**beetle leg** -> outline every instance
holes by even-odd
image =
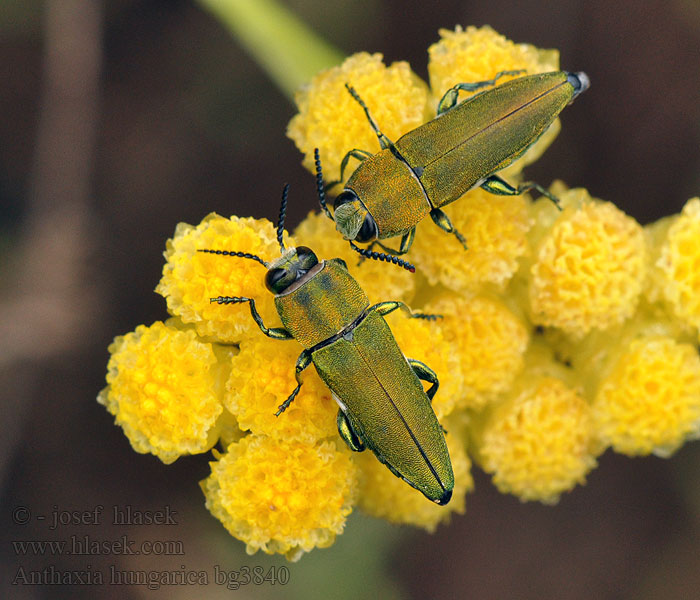
[[[409,364],[418,378],[423,381],[426,381],[432,384],[430,388],[426,390],[426,394],[432,403],[433,398],[439,387],[439,381],[436,373],[429,367],[420,361],[415,359],[407,358]]]
[[[333,185],[340,183],[344,180],[344,172],[351,157],[356,159],[361,162],[374,155],[372,153],[364,150],[357,149],[353,149],[346,154],[341,162],[340,169],[340,180],[337,182],[332,182],[328,184],[329,189]]]
[[[215,298],[211,298],[209,302],[223,304],[240,303],[249,302],[251,314],[256,323],[264,334],[271,338],[280,340],[293,339],[292,334],[283,328],[267,328],[264,324],[261,317],[255,307],[255,303],[254,299],[243,297],[238,297],[220,296]]]
[[[367,106],[353,87],[346,83],[345,86],[348,91],[363,109],[371,126],[378,138],[381,148],[385,149],[393,146],[393,144],[386,135],[382,133],[378,126],[372,117]]]
[[[301,372],[311,364],[312,360],[311,353],[305,349],[300,355],[297,361],[295,369],[295,377],[297,382],[297,386],[287,399],[279,406],[275,416],[278,416],[286,410],[299,392],[303,383],[301,377]]]
[[[500,71],[493,79],[484,81],[468,83],[460,83],[447,90],[438,104],[437,115],[442,114],[456,105],[458,100],[459,91],[465,91],[472,92],[484,87],[495,85],[498,79],[506,75],[516,75],[526,72],[522,70]]]
[[[416,375],[419,379],[434,384],[425,392],[432,404],[432,402],[435,394],[439,387],[439,381],[436,373],[432,369],[422,362],[415,359],[408,358],[406,359]],[[444,427],[440,426],[445,435],[447,432]]]
[[[357,433],[352,426],[347,416],[340,408],[337,417],[337,425],[339,433],[341,437],[352,451],[359,452],[364,451],[366,447],[360,436]]]
[[[500,177],[496,175],[491,175],[484,180],[481,184],[481,188],[493,194],[500,195],[519,195],[533,189],[546,197],[550,200],[561,210],[559,199],[540,185],[535,182],[526,182],[519,185],[515,188]]]
[[[404,254],[408,252],[412,245],[414,240],[416,229],[414,226],[410,231],[404,234],[401,238],[399,250],[398,254]]]
[[[409,314],[409,318],[413,318],[429,320],[435,320],[443,317],[441,315],[429,314],[425,313],[413,312],[408,305],[400,301],[384,301],[376,304],[368,308],[366,312],[374,311],[378,312],[381,316],[385,316],[400,308]]]
[[[391,248],[376,240],[367,248],[371,249],[374,244],[378,245],[387,252],[396,255],[402,255],[407,253],[413,244],[416,229],[415,227],[401,236],[399,249],[397,250]]]
[[[374,155],[372,153],[364,150],[357,149],[353,149],[346,154],[341,162],[340,169],[340,179],[329,182],[325,184],[324,190],[329,190],[335,186],[343,183],[344,179],[344,172],[351,157],[356,159],[361,162]]]
[[[411,247],[413,243],[415,235],[415,227],[401,237],[399,249],[395,249],[388,246],[377,240],[375,240],[367,246],[367,250],[372,250],[375,246],[379,246],[386,252],[395,256],[399,256],[407,253]],[[364,257],[360,259],[361,263]]]
[[[454,227],[446,213],[437,208],[433,208],[430,212],[430,216],[435,224],[446,232],[455,235],[466,251],[467,249],[466,238]]]

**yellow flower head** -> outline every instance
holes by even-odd
[[[700,198],[693,198],[687,202],[681,214],[665,219],[650,228],[653,240],[659,242],[652,247],[654,255],[650,296],[663,298],[675,316],[700,330]]]
[[[531,231],[534,257],[529,272],[529,299],[533,322],[537,324],[557,327],[573,337],[581,337],[593,329],[606,329],[621,323],[633,314],[645,281],[648,259],[642,230],[638,223],[610,203],[592,199],[584,189],[574,189],[559,195],[565,209],[560,214],[548,199],[542,199],[533,206],[538,224]]]
[[[404,269],[387,263],[368,259],[361,260],[361,256],[350,248],[349,244],[338,233],[333,222],[322,213],[310,212],[294,231],[294,236],[298,243],[312,248],[320,260],[324,259],[341,258],[346,262],[349,271],[373,303],[390,300],[400,300],[408,303],[414,295],[416,276]]]
[[[171,463],[180,456],[204,452],[211,448],[218,439],[219,431],[217,420],[223,410],[221,400],[223,367],[219,367],[211,345],[198,340],[193,331],[182,331],[158,321],[149,327],[141,325],[133,332],[117,337],[109,347],[111,355],[108,365],[107,386],[97,398],[115,417],[115,422],[122,427],[136,452],[156,454],[164,463]]]
[[[531,225],[527,199],[524,195],[512,197],[496,196],[478,188],[467,193],[456,202],[443,208],[454,226],[466,239],[468,247],[466,251],[455,236],[447,234],[428,218],[423,220],[418,226],[413,246],[408,257],[433,286],[438,282],[450,289],[457,291],[477,290],[486,282],[502,289],[518,268],[518,259],[528,251],[527,233]]]
[[[328,547],[343,530],[346,519],[352,509],[356,493],[356,468],[346,452],[339,452],[333,443],[328,442],[312,445],[255,435],[250,435],[228,447],[228,451],[215,462],[211,462],[212,475],[200,483],[206,497],[206,506],[232,535],[246,543],[246,550],[250,555],[261,549],[268,554],[277,553],[285,554],[289,560],[295,561],[315,547]]]
[[[610,446],[617,452],[629,455],[646,455],[652,453],[664,457],[671,455],[687,440],[700,437],[700,358],[695,348],[689,344],[679,343],[670,337],[650,335],[635,339],[612,358],[599,384],[592,408],[596,430],[603,443]]]
[[[340,165],[347,152],[354,149],[366,150],[373,153],[379,151],[379,143],[362,109],[345,88],[346,83],[354,88],[369,108],[373,117],[385,134],[394,141],[426,120],[428,91],[426,85],[410,69],[406,62],[395,63],[388,67],[383,64],[381,54],[370,54],[362,52],[350,57],[340,66],[323,71],[314,77],[310,85],[297,93],[295,100],[300,112],[289,123],[287,133],[304,155],[304,166],[315,173],[313,158],[314,147],[319,149],[326,181],[338,180],[340,176]],[[353,160],[345,173],[346,178],[353,171]]]
[[[233,357],[231,374],[226,386],[227,390],[224,400],[225,405],[236,417],[241,428],[257,434],[263,434],[274,438],[312,443],[326,437],[337,436],[336,418],[338,407],[329,390],[311,365],[302,374],[303,384],[299,393],[284,413],[278,417],[274,414],[296,387],[295,365],[302,348],[297,342],[270,339],[261,333],[256,337],[251,337],[240,343],[240,353]]]
[[[411,525],[423,528],[430,532],[434,531],[440,523],[447,521],[452,513],[464,514],[465,508],[465,495],[473,489],[473,479],[470,472],[471,463],[465,451],[463,442],[454,434],[448,433],[446,439],[454,473],[455,485],[452,498],[447,506],[440,506],[427,500],[424,495],[393,474],[369,451],[362,452],[356,459],[360,469],[360,485],[358,506],[366,513],[375,517],[384,518],[393,523]]]
[[[441,40],[430,47],[428,68],[430,84],[433,96],[433,107],[437,104],[448,89],[459,83],[468,83],[491,80],[500,72],[505,71],[521,70],[526,71],[519,75],[504,76],[497,81],[499,85],[515,77],[527,74],[541,73],[559,70],[559,54],[557,50],[543,50],[529,44],[516,44],[487,26],[479,28],[471,26],[464,30],[458,25],[454,32],[443,28],[439,32]],[[560,122],[558,118],[536,143],[519,159],[499,173],[507,178],[519,172],[526,165],[535,161],[553,141],[560,129]],[[469,97],[470,93],[460,92],[460,100]]]
[[[165,254],[166,262],[161,281],[155,290],[166,298],[169,311],[187,323],[193,323],[199,335],[212,337],[215,341],[238,342],[246,335],[259,335],[260,331],[252,318],[247,305],[221,305],[210,302],[210,298],[221,296],[240,296],[254,298],[257,309],[267,326],[278,326],[279,320],[274,306],[273,297],[264,285],[265,268],[255,260],[197,252],[202,249],[237,251],[254,254],[266,261],[274,260],[280,253],[273,225],[265,219],[232,217],[228,220],[212,212],[196,227],[181,222],[177,227],[173,239],[168,240]],[[292,243],[285,237],[287,245]]]
[[[561,366],[555,364],[550,370],[545,367],[526,368],[502,401],[482,416],[474,428],[476,459],[485,471],[493,475],[493,482],[501,492],[513,494],[524,501],[535,500],[549,504],[556,503],[562,493],[585,481],[586,474],[596,466],[595,453],[596,449],[589,406],[577,391],[565,384],[562,380],[547,373],[561,370]]]
[[[479,409],[494,399],[496,395],[507,390],[523,365],[523,356],[529,340],[529,333],[524,323],[509,310],[501,300],[484,296],[465,297],[454,294],[445,294],[425,306],[425,312],[443,315],[443,319],[438,322],[447,346],[462,366],[454,374],[460,376],[461,389],[457,392],[455,400],[461,408]],[[442,381],[450,379],[454,376],[451,370],[439,374]],[[441,387],[436,399],[444,392]]]

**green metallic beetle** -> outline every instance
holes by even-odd
[[[305,347],[296,362],[295,375],[298,385],[277,411],[277,417],[291,404],[302,385],[301,374],[312,362],[321,378],[331,390],[339,406],[337,422],[340,435],[352,450],[359,451],[369,448],[392,472],[439,505],[449,503],[454,485],[452,466],[442,429],[431,406],[431,402],[439,386],[437,375],[426,364],[404,357],[383,317],[399,308],[406,310],[412,318],[435,319],[435,315],[412,313],[404,303],[396,301],[370,305],[367,296],[349,273],[345,262],[338,258],[319,262],[315,254],[307,247],[285,249],[282,238],[288,186],[285,188],[277,231],[282,256],[270,264],[255,255],[238,251],[204,250],[200,251],[255,260],[267,267],[266,286],[275,296],[275,304],[284,328],[265,327],[252,298],[221,296],[210,300],[222,304],[249,302],[251,315],[264,334],[275,339],[295,339]],[[405,261],[391,257],[393,262],[405,267]],[[420,380],[428,382],[432,385],[425,391]]]
[[[362,107],[379,140],[381,151],[375,154],[355,149],[347,153],[341,164],[341,181],[350,157],[362,161],[334,201],[334,216],[326,206],[318,149],[315,154],[320,203],[327,216],[336,222],[336,228],[346,240],[377,244],[392,254],[405,254],[412,244],[416,226],[427,214],[443,230],[454,235],[466,247],[465,239],[453,226],[448,216],[439,208],[456,200],[469,190],[478,186],[496,195],[518,195],[533,188],[557,203],[557,199],[538,184],[530,182],[514,187],[495,174],[519,157],[544,133],[564,107],[589,87],[589,80],[585,73],[553,72],[520,77],[477,94],[457,104],[459,91],[473,91],[495,84],[501,76],[518,74],[522,71],[503,71],[491,80],[473,83],[460,83],[449,89],[439,103],[435,119],[407,133],[394,144],[383,134],[371,116],[367,107],[355,90],[346,84],[348,91]],[[390,248],[377,241],[401,236],[399,250]]]

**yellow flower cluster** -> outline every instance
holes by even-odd
[[[490,284],[498,290],[502,289],[518,269],[519,261],[528,251],[527,234],[532,224],[525,196],[506,197],[494,195],[478,188],[465,194],[460,200],[443,208],[454,226],[467,239],[468,253],[454,238],[445,239],[445,233],[429,219],[425,219],[417,226],[416,237],[410,258],[415,264],[417,269],[426,276],[431,285],[438,284],[459,292],[478,291],[483,284]],[[440,252],[434,252],[434,248],[441,248]]]
[[[493,403],[475,418],[472,430],[476,458],[484,471],[493,475],[493,481],[500,491],[513,494],[524,500],[538,500],[544,503],[556,503],[560,494],[585,481],[586,474],[597,465],[595,457],[598,447],[592,424],[590,407],[579,391],[565,383],[572,378],[563,365],[556,363],[549,353],[536,342],[532,346],[522,374],[498,402]]]
[[[465,496],[472,488],[471,459],[490,475],[498,489],[524,500],[552,503],[584,480],[606,448],[631,455],[670,455],[686,441],[700,436],[700,359],[696,348],[700,315],[700,199],[691,200],[681,214],[644,228],[609,203],[558,183],[551,190],[561,199],[561,212],[549,200],[494,196],[477,187],[446,208],[451,221],[467,237],[468,251],[427,219],[419,225],[407,259],[419,268],[416,274],[374,260],[360,260],[323,213],[310,213],[294,232],[294,240],[313,249],[320,260],[340,257],[373,303],[398,299],[425,313],[441,315],[436,321],[416,320],[397,310],[386,318],[403,353],[433,368],[441,383],[432,405],[445,431],[455,477],[454,497],[446,507],[434,504],[393,474],[369,451],[352,454],[337,435],[337,403],[312,367],[302,372],[303,386],[292,404],[277,418],[274,413],[296,387],[295,364],[303,348],[297,341],[266,338],[252,318],[249,303],[212,304],[209,299],[224,296],[253,298],[266,327],[280,327],[272,296],[264,286],[265,268],[254,260],[197,252],[206,249],[251,253],[268,263],[280,256],[274,228],[267,220],[209,215],[197,227],[181,223],[167,246],[162,280],[157,288],[174,319],[115,338],[106,386],[99,396],[139,452],[152,452],[168,463],[182,455],[208,451],[218,440],[211,476],[201,483],[209,510],[252,552],[283,553],[292,561],[313,548],[332,544],[354,506],[380,518],[433,530],[454,512],[465,512]],[[339,163],[350,149],[379,150],[376,137],[345,83],[357,89],[384,133],[394,140],[435,116],[436,101],[454,83],[490,80],[500,71],[521,69],[531,73],[558,70],[558,53],[508,41],[489,27],[440,31],[441,40],[429,49],[430,88],[404,62],[385,67],[380,55],[356,54],[337,67],[321,73],[297,96],[298,110],[287,131],[304,155],[304,164],[313,172],[313,148],[320,148],[326,180],[339,179]],[[522,168],[537,157],[556,136],[558,122],[503,174],[512,182],[520,181]],[[344,175],[349,176],[357,161],[351,159]]]
[[[277,439],[296,440],[311,443],[319,439],[330,437],[336,434],[336,421],[337,405],[331,394],[314,369],[307,369],[304,373],[304,384],[294,401],[281,417],[274,416],[277,409],[292,392],[296,384],[293,377],[294,365],[303,348],[295,341],[280,341],[267,338],[258,329],[258,336],[241,341],[239,353],[232,359],[231,374],[226,384],[226,391],[223,401],[226,408],[235,415],[241,428]],[[232,311],[241,311],[250,316],[245,309],[229,307]]]
[[[115,417],[116,423],[123,428],[135,451],[142,453],[153,453],[166,463],[172,463],[181,455],[205,452],[220,438],[217,421],[223,410],[221,399],[227,367],[224,352],[218,358],[211,344],[198,340],[193,330],[184,330],[174,325],[157,322],[149,327],[141,325],[133,332],[116,338],[109,348],[111,355],[108,365],[107,386],[97,398]]]
[[[607,373],[600,379],[592,407],[596,430],[604,444],[609,445],[616,451],[628,455],[644,455],[652,453],[664,457],[671,456],[686,440],[700,437],[700,360],[696,347],[687,343],[680,343],[670,337],[661,335],[646,335],[630,342],[611,361]]]
[[[607,329],[622,322],[633,314],[645,282],[648,261],[644,236],[641,226],[610,203],[591,199],[586,190],[578,189],[559,194],[564,211],[560,215],[547,199],[540,199],[532,208],[537,220],[530,234],[534,254],[528,272],[529,300],[532,321],[536,324],[555,327],[574,337],[581,337],[595,329]]]
[[[218,461],[211,463],[212,475],[200,483],[206,497],[207,508],[220,520],[232,535],[245,541],[247,551],[251,554],[259,550],[269,553],[283,553],[293,562],[315,547],[326,547],[332,544],[336,535],[342,533],[347,515],[351,512],[355,494],[356,470],[347,453],[338,451],[333,443],[325,442],[314,445],[257,435],[250,435],[230,445]]]
[[[663,299],[666,306],[675,317],[696,330],[700,330],[700,198],[694,198],[688,201],[680,214],[666,218],[648,228],[649,235],[656,243],[651,245],[655,250],[652,260],[653,265],[651,283],[648,293],[651,299]]]

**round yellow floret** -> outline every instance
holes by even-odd
[[[621,323],[633,314],[645,282],[648,261],[642,229],[637,222],[610,203],[592,199],[584,189],[576,189],[564,193],[560,197],[565,210],[553,217],[556,210],[546,198],[535,203],[534,211],[539,224],[531,231],[534,257],[529,272],[529,300],[533,320],[536,324],[558,327],[573,337],[581,337],[593,329],[606,329]],[[548,227],[552,218],[557,219]]]
[[[157,321],[149,327],[141,325],[133,332],[116,338],[109,348],[111,355],[108,365],[107,386],[97,398],[115,417],[115,422],[122,427],[136,452],[156,454],[164,463],[171,463],[180,456],[204,452],[211,448],[217,440],[219,432],[217,421],[223,410],[222,401],[221,371],[226,367],[219,367],[211,345],[198,340],[193,331],[181,331]]]
[[[478,188],[467,193],[454,203],[443,208],[455,228],[466,238],[467,251],[454,235],[448,234],[434,224],[431,218],[424,219],[418,226],[413,247],[407,256],[432,285],[439,283],[450,289],[457,291],[475,290],[487,282],[502,289],[518,268],[518,259],[528,252],[527,233],[531,225],[528,209],[529,200],[524,195],[512,197],[496,196]]]
[[[196,227],[183,223],[177,225],[174,237],[167,242],[163,275],[156,291],[166,298],[169,312],[179,317],[185,323],[193,323],[200,336],[209,336],[221,342],[238,342],[246,335],[259,335],[260,331],[251,316],[248,304],[238,305],[222,305],[210,302],[211,298],[222,296],[240,296],[253,298],[266,326],[274,327],[280,324],[274,305],[273,297],[264,285],[266,271],[264,266],[254,260],[197,252],[202,249],[237,251],[254,254],[268,262],[278,257],[280,252],[273,225],[265,219],[231,217],[227,219],[212,212]]]
[[[557,50],[543,50],[529,44],[516,44],[487,26],[478,28],[473,26],[463,29],[458,25],[454,31],[443,29],[439,30],[441,40],[430,47],[428,51],[429,55],[428,72],[435,107],[446,91],[457,83],[472,83],[491,80],[501,71],[524,70],[521,74],[504,76],[498,79],[497,85],[519,76],[559,70],[559,54]],[[561,128],[558,118],[535,144],[529,148],[523,156],[510,166],[499,173],[507,179],[538,158],[555,138]],[[459,101],[467,98],[474,93],[460,92]]]
[[[349,244],[335,229],[335,224],[322,213],[310,212],[294,231],[294,236],[300,245],[305,245],[313,249],[319,260],[335,258],[341,258],[346,262],[349,271],[373,303],[390,300],[400,300],[409,303],[414,294],[416,283],[416,275],[398,266],[382,261],[364,259],[356,252],[350,248]]]
[[[632,341],[626,349],[619,353],[600,383],[593,405],[594,423],[602,442],[610,446],[617,452],[629,455],[646,455],[652,453],[664,457],[671,455],[687,440],[700,437],[700,359],[694,346],[662,336],[650,336]]]
[[[316,445],[274,439],[263,436],[250,435],[229,446],[228,451],[218,461],[210,463],[212,475],[200,483],[206,497],[206,506],[233,536],[245,542],[249,555],[261,550],[269,554],[284,553],[289,560],[295,561],[315,547],[328,547],[333,543],[336,535],[342,533],[346,519],[352,509],[356,493],[356,468],[346,452],[339,452],[333,443],[326,442]]]
[[[241,428],[259,434],[264,434],[275,438],[313,443],[319,439],[337,435],[336,419],[338,406],[326,385],[322,382],[312,364],[301,373],[303,384],[299,393],[284,413],[278,417],[274,414],[296,387],[295,370],[296,362],[303,348],[293,340],[274,340],[261,335],[244,340],[240,345],[240,353],[233,357],[231,374],[227,383],[224,404],[236,417]]]
[[[493,482],[501,492],[513,494],[523,501],[535,500],[549,504],[556,503],[562,493],[585,481],[586,474],[596,465],[592,425],[589,406],[580,395],[557,378],[547,375],[522,375],[500,404],[493,409],[475,431],[475,443],[477,459],[484,471],[493,475]]]
[[[303,165],[314,173],[313,149],[319,147],[325,181],[331,181],[340,179],[340,164],[348,151],[358,149],[376,153],[380,149],[377,137],[371,127],[363,110],[345,87],[346,83],[353,87],[368,107],[372,116],[384,134],[394,141],[426,120],[428,95],[427,86],[413,73],[406,62],[397,62],[388,67],[383,64],[381,55],[362,52],[351,56],[340,66],[323,71],[314,77],[311,83],[297,94],[295,99],[299,112],[289,123],[287,133],[304,155]],[[351,158],[345,177],[349,176],[356,167],[357,161]]]
[[[677,317],[700,330],[700,198],[693,198],[687,202],[681,214],[664,220],[662,225],[663,233],[660,245],[652,249],[655,255],[654,266],[652,273],[652,288],[651,295],[661,296]]]
[[[498,394],[506,391],[523,366],[523,356],[529,340],[529,332],[522,320],[512,313],[502,301],[484,296],[463,297],[452,294],[446,294],[425,306],[425,312],[443,315],[439,323],[446,343],[462,367],[457,371],[461,376],[460,387],[455,399],[458,405],[463,408],[481,409]],[[439,373],[442,381],[453,377],[451,372]],[[438,397],[443,393],[441,388]]]
[[[423,528],[430,532],[434,531],[440,523],[447,521],[452,513],[463,514],[465,511],[465,495],[475,487],[470,471],[471,464],[461,440],[455,435],[448,433],[446,439],[454,473],[455,485],[450,502],[444,506],[440,506],[430,501],[421,493],[393,474],[386,466],[379,462],[371,451],[365,451],[356,457],[360,470],[360,489],[358,505],[367,514],[399,524],[406,524]]]

